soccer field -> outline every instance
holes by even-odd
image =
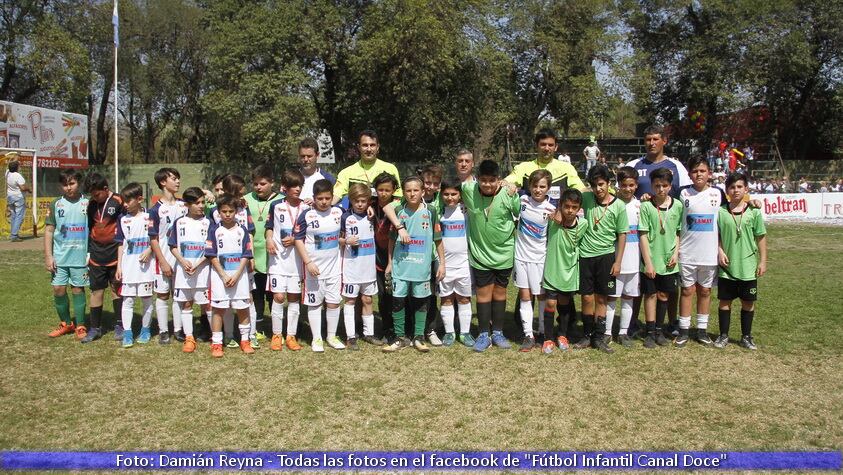
[[[0,310],[0,406],[0,449],[90,449],[94,450],[329,449],[333,450],[400,449],[608,450],[613,449],[713,450],[718,449],[840,449],[843,445],[843,337],[840,297],[843,286],[843,227],[774,224],[769,226],[769,273],[761,279],[754,331],[759,352],[744,351],[733,341],[740,336],[736,309],[732,319],[733,344],[722,351],[692,343],[683,349],[666,348],[625,350],[616,344],[614,356],[591,350],[547,355],[493,349],[478,355],[459,345],[422,354],[409,349],[390,356],[362,343],[362,351],[290,352],[270,352],[268,342],[252,357],[228,350],[223,360],[211,360],[207,343],[190,355],[182,354],[180,343],[164,347],[153,342],[123,350],[111,335],[89,345],[81,345],[70,336],[50,340],[46,335],[57,323],[42,253],[34,251],[2,251]],[[509,338],[519,338],[511,319],[507,317]],[[717,333],[717,319],[714,310],[710,333]]]

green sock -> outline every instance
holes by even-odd
[[[67,295],[55,296],[54,294],[54,301],[57,313],[61,321],[69,325],[71,324],[71,318],[69,306],[69,300]]]
[[[83,292],[78,294],[74,293],[72,295],[73,304],[76,326],[85,325],[86,297],[85,293]]]
[[[405,337],[405,315],[406,309],[402,307],[400,310],[396,310],[393,314],[394,326],[395,334],[399,339]]]
[[[414,337],[424,337],[424,332],[426,324],[426,320],[427,312],[426,310],[422,311],[415,311],[415,326]]]

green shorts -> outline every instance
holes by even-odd
[[[429,281],[419,282],[412,282],[393,278],[393,289],[392,296],[395,298],[404,298],[411,294],[414,298],[428,298],[431,294],[431,287]]]
[[[69,284],[73,287],[85,287],[89,285],[88,267],[58,267],[52,275],[51,285],[56,286],[65,286]]]

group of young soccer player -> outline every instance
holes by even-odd
[[[514,270],[522,335],[521,352],[538,347],[544,352],[592,347],[610,354],[617,300],[621,301],[617,340],[624,347],[633,346],[631,332],[638,301],[644,305],[643,339],[646,349],[669,344],[665,323],[670,295],[681,291],[676,347],[684,347],[691,338],[691,310],[696,295],[697,342],[721,348],[727,346],[732,301],[741,299],[741,346],[755,350],[752,329],[758,279],[766,270],[766,232],[760,211],[747,203],[747,176],[737,173],[728,176],[725,193],[709,185],[711,171],[705,158],[694,158],[688,165],[692,185],[675,192],[672,173],[667,167],[649,172],[653,195],[635,199],[639,172],[623,166],[614,181],[605,165],[592,166],[587,177],[588,189],[559,189],[552,173],[541,167],[530,173],[523,191],[501,179],[499,164],[488,159],[479,164],[477,179],[443,181],[444,169],[433,164],[399,183],[396,175],[384,171],[369,182],[349,184],[346,210],[335,205],[334,184],[324,177],[310,181],[292,167],[281,174],[280,193],[275,193],[272,169],[264,165],[252,171],[253,192],[246,195],[246,181],[236,174],[215,177],[213,193],[193,186],[180,194],[180,172],[164,167],[154,175],[162,197],[148,210],[143,209],[143,187],[131,182],[115,195],[101,174],[88,175],[82,196],[82,174],[70,169],[60,173],[63,195],[52,203],[47,221],[45,251],[60,325],[50,336],[74,333],[84,344],[100,338],[103,291],[110,286],[119,317],[114,334],[126,348],[150,341],[153,308],[157,317],[159,343],[170,344],[169,313],[172,309],[174,334],[187,354],[196,351],[193,306],[202,308],[201,325],[209,327],[211,356],[223,357],[225,345],[253,354],[263,336],[258,320],[268,298],[271,318],[271,351],[303,349],[297,337],[301,304],[306,308],[313,351],[359,349],[358,338],[389,353],[411,346],[421,352],[458,341],[480,353],[492,346],[511,348],[503,332],[508,282]],[[718,285],[720,335],[713,342],[708,335],[709,300],[713,286]],[[582,295],[582,338],[569,342],[576,331],[572,302],[576,293]],[[377,295],[384,339],[375,336],[373,296]],[[134,300],[142,301],[140,333],[133,334]],[[92,289],[89,325],[85,325],[85,286]],[[472,296],[476,302],[478,331],[471,335]],[[71,318],[66,286],[71,285],[75,322]],[[337,335],[342,303],[345,342]],[[437,295],[444,335],[437,333]],[[537,328],[534,332],[534,299],[538,308]],[[556,136],[542,131],[536,141]],[[234,318],[240,335],[238,344],[234,338]]]

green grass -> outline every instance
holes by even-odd
[[[843,258],[843,228],[788,225],[771,225],[769,274],[762,279],[754,331],[760,350],[752,354],[733,345],[720,352],[693,344],[682,350],[667,348],[622,350],[610,356],[588,351],[551,355],[494,350],[479,356],[462,347],[435,350],[425,356],[411,350],[388,356],[365,344],[360,352],[271,352],[267,344],[251,358],[230,350],[222,360],[211,360],[206,343],[193,355],[182,355],[179,344],[161,348],[156,342],[124,351],[110,336],[84,347],[68,336],[52,340],[45,336],[57,323],[47,276],[38,252],[3,252],[0,307],[0,403],[5,409],[0,416],[0,449],[178,449],[207,451],[213,449],[603,449],[838,449],[843,446],[843,326],[839,322]],[[734,315],[732,336],[736,336],[738,320]]]

